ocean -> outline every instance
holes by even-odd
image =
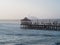
[[[20,28],[21,24],[20,26],[20,21],[0,21],[0,45],[56,45],[56,43],[60,43],[60,31],[54,31],[42,30],[38,30],[26,29],[22,29]]]

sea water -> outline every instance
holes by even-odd
[[[60,31],[53,31],[43,30],[39,30],[25,29],[21,29],[20,26],[21,26],[19,21],[0,21],[0,45],[56,45],[57,42],[60,43]]]

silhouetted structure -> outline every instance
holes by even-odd
[[[25,18],[21,20],[21,23],[22,27],[20,28],[24,28],[27,29],[25,28],[30,29],[34,29],[47,30],[60,30],[60,24],[58,23],[56,22],[58,21],[54,21],[52,24],[50,21],[50,19],[48,23],[43,23],[43,21],[40,25],[38,19],[37,22],[32,23],[34,22],[26,17]]]
[[[26,17],[25,18],[21,20],[21,25],[31,25],[32,24],[31,20]]]

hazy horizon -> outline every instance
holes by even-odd
[[[7,19],[21,19],[25,17],[32,17],[30,16],[35,17],[36,17],[40,19],[60,19],[60,0],[0,0],[0,20],[4,19],[2,20]]]

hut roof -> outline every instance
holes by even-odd
[[[26,17],[23,19],[20,20],[22,21],[32,21]]]

